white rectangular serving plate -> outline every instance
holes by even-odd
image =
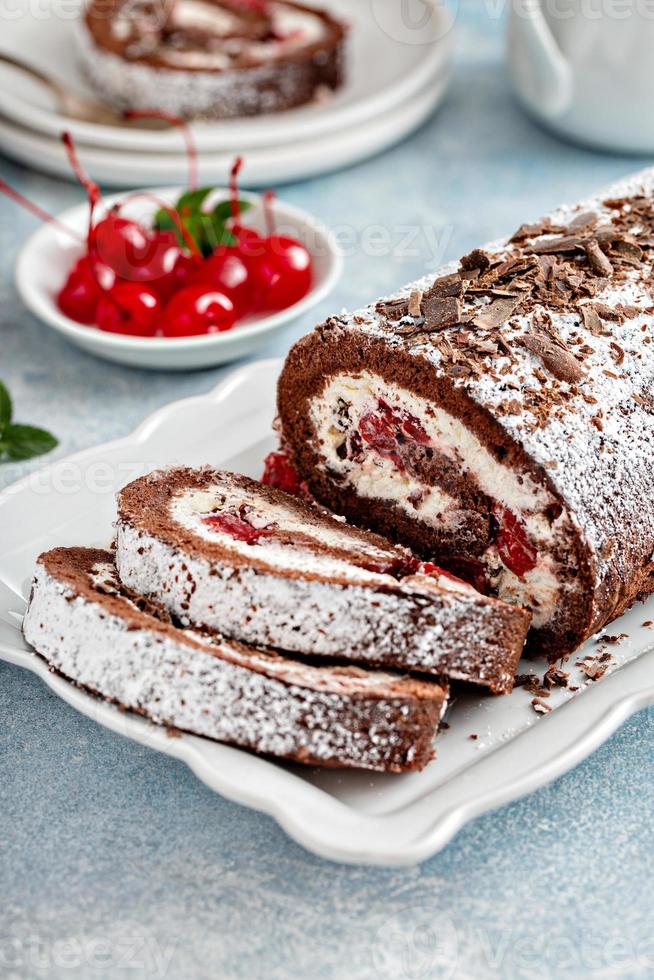
[[[260,476],[264,454],[275,444],[271,428],[279,360],[252,363],[231,375],[210,394],[173,403],[157,411],[130,436],[61,460],[14,484],[0,495],[0,658],[30,669],[64,700],[102,725],[185,762],[206,785],[234,800],[270,814],[298,843],[327,858],[350,863],[398,865],[422,861],[441,849],[468,820],[543,785],[574,766],[604,741],[629,715],[654,701],[654,632],[642,623],[654,618],[654,598],[633,608],[610,627],[610,634],[628,634],[620,642],[607,645],[594,638],[565,667],[579,692],[556,688],[546,702],[554,710],[541,716],[531,705],[533,695],[521,687],[505,698],[465,693],[450,707],[446,719],[450,727],[437,738],[437,758],[421,773],[399,775],[307,768],[278,762],[186,733],[172,738],[164,729],[88,695],[48,669],[22,639],[21,622],[35,560],[40,552],[56,545],[107,546],[111,540],[116,491],[130,480],[157,467],[174,464],[209,464]],[[596,656],[607,648],[613,659],[603,679],[592,683],[575,663],[587,655]],[[520,670],[542,674],[546,666],[539,661],[524,662]]]

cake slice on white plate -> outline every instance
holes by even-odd
[[[433,756],[433,741],[447,704],[447,685],[354,666],[312,665],[300,660],[173,625],[161,608],[124,589],[118,580],[111,552],[82,548],[58,548],[39,556],[24,624],[25,637],[53,669],[90,692],[163,725],[297,762],[334,767],[353,767],[396,772],[423,768]]]
[[[341,86],[343,79],[346,26],[324,10],[285,0],[270,2],[243,2],[239,0],[177,0],[173,3],[157,5],[139,0],[91,0],[77,26],[78,52],[84,72],[101,97],[121,109],[158,110],[186,117],[229,118],[259,115],[286,110],[317,100]]]
[[[209,468],[181,468],[157,471],[128,485],[119,493],[116,532],[116,565],[123,585],[162,603],[179,623],[216,630],[238,640],[303,655],[398,669],[481,684],[500,694],[511,689],[530,618],[525,611],[479,594],[473,587],[380,537],[353,527],[306,502],[241,475]]]

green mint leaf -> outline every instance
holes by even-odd
[[[2,381],[0,381],[0,435],[11,421],[12,415],[12,403],[10,395],[6,387]]]
[[[231,201],[225,200],[217,203],[211,211],[202,211],[202,205],[214,189],[209,186],[182,194],[174,207],[184,228],[193,240],[202,255],[207,258],[219,245],[236,245],[236,239],[226,227],[226,223],[231,217]],[[171,230],[175,232],[177,240],[181,247],[188,248],[188,241],[181,232],[178,224],[167,210],[162,208],[156,212],[153,223],[156,230]],[[252,205],[247,201],[239,201],[239,206],[242,213],[248,210]]]
[[[176,225],[170,214],[165,209],[161,208],[155,214],[153,223],[154,229],[160,231],[174,229]]]
[[[214,249],[220,246],[233,246],[237,244],[237,240],[233,233],[223,225],[222,226],[214,228],[213,235],[213,242],[214,240],[213,249]]]
[[[213,192],[214,188],[210,187],[206,187],[182,193],[175,206],[175,210],[182,215],[185,211],[190,214],[201,210],[201,206],[209,195]]]
[[[211,213],[216,221],[225,222],[232,216],[232,208],[230,200],[217,202]],[[251,203],[247,201],[239,200],[238,204],[241,213],[245,212],[251,208]]]
[[[49,452],[57,446],[58,440],[51,434],[45,430],[36,427],[18,424],[9,424],[4,429],[0,443],[0,456],[4,456],[13,461],[25,460]]]

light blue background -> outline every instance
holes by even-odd
[[[445,850],[419,868],[391,871],[334,866],[302,851],[269,819],[213,795],[182,765],[102,729],[63,703],[26,671],[0,664],[0,977],[205,977],[243,980],[474,977],[654,977],[653,786],[654,708],[636,715],[587,762],[549,787],[468,825]],[[383,225],[397,247],[404,224],[436,228],[439,259],[448,259],[648,162],[602,155],[558,142],[533,124],[514,104],[502,63],[502,27],[495,4],[463,2],[456,18],[454,73],[447,101],[435,118],[398,148],[347,171],[282,189],[283,197],[318,214],[333,225],[354,228],[357,240],[344,279],[323,307],[259,354],[280,354],[322,314],[360,303],[426,271],[434,250],[421,232],[414,255],[372,254],[370,225]],[[12,261],[35,221],[5,201],[0,224],[0,373],[13,392],[18,420],[47,425],[60,437],[59,456],[128,432],[157,405],[213,387],[226,371],[214,370],[178,376],[135,372],[91,359],[43,328],[22,309],[12,286]],[[55,212],[81,201],[79,189],[0,160],[1,175]],[[0,482],[6,486],[40,461],[22,466],[2,465]]]

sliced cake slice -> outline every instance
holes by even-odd
[[[355,528],[305,502],[241,475],[212,469],[177,468],[155,472],[130,484],[119,494],[115,560],[121,580],[129,588],[160,601],[180,623],[215,630],[233,638],[307,656],[333,658],[424,673],[482,684],[497,692],[510,691],[529,623],[527,612],[481,595],[468,585],[379,536]]]
[[[151,604],[121,588],[110,551],[80,548],[57,548],[39,557],[24,625],[25,637],[53,669],[97,695],[150,718],[154,722],[297,762],[333,767],[357,767],[380,771],[421,770],[433,756],[433,741],[447,702],[447,686],[358,667],[314,666],[280,655],[175,626],[164,617],[153,615]]]

